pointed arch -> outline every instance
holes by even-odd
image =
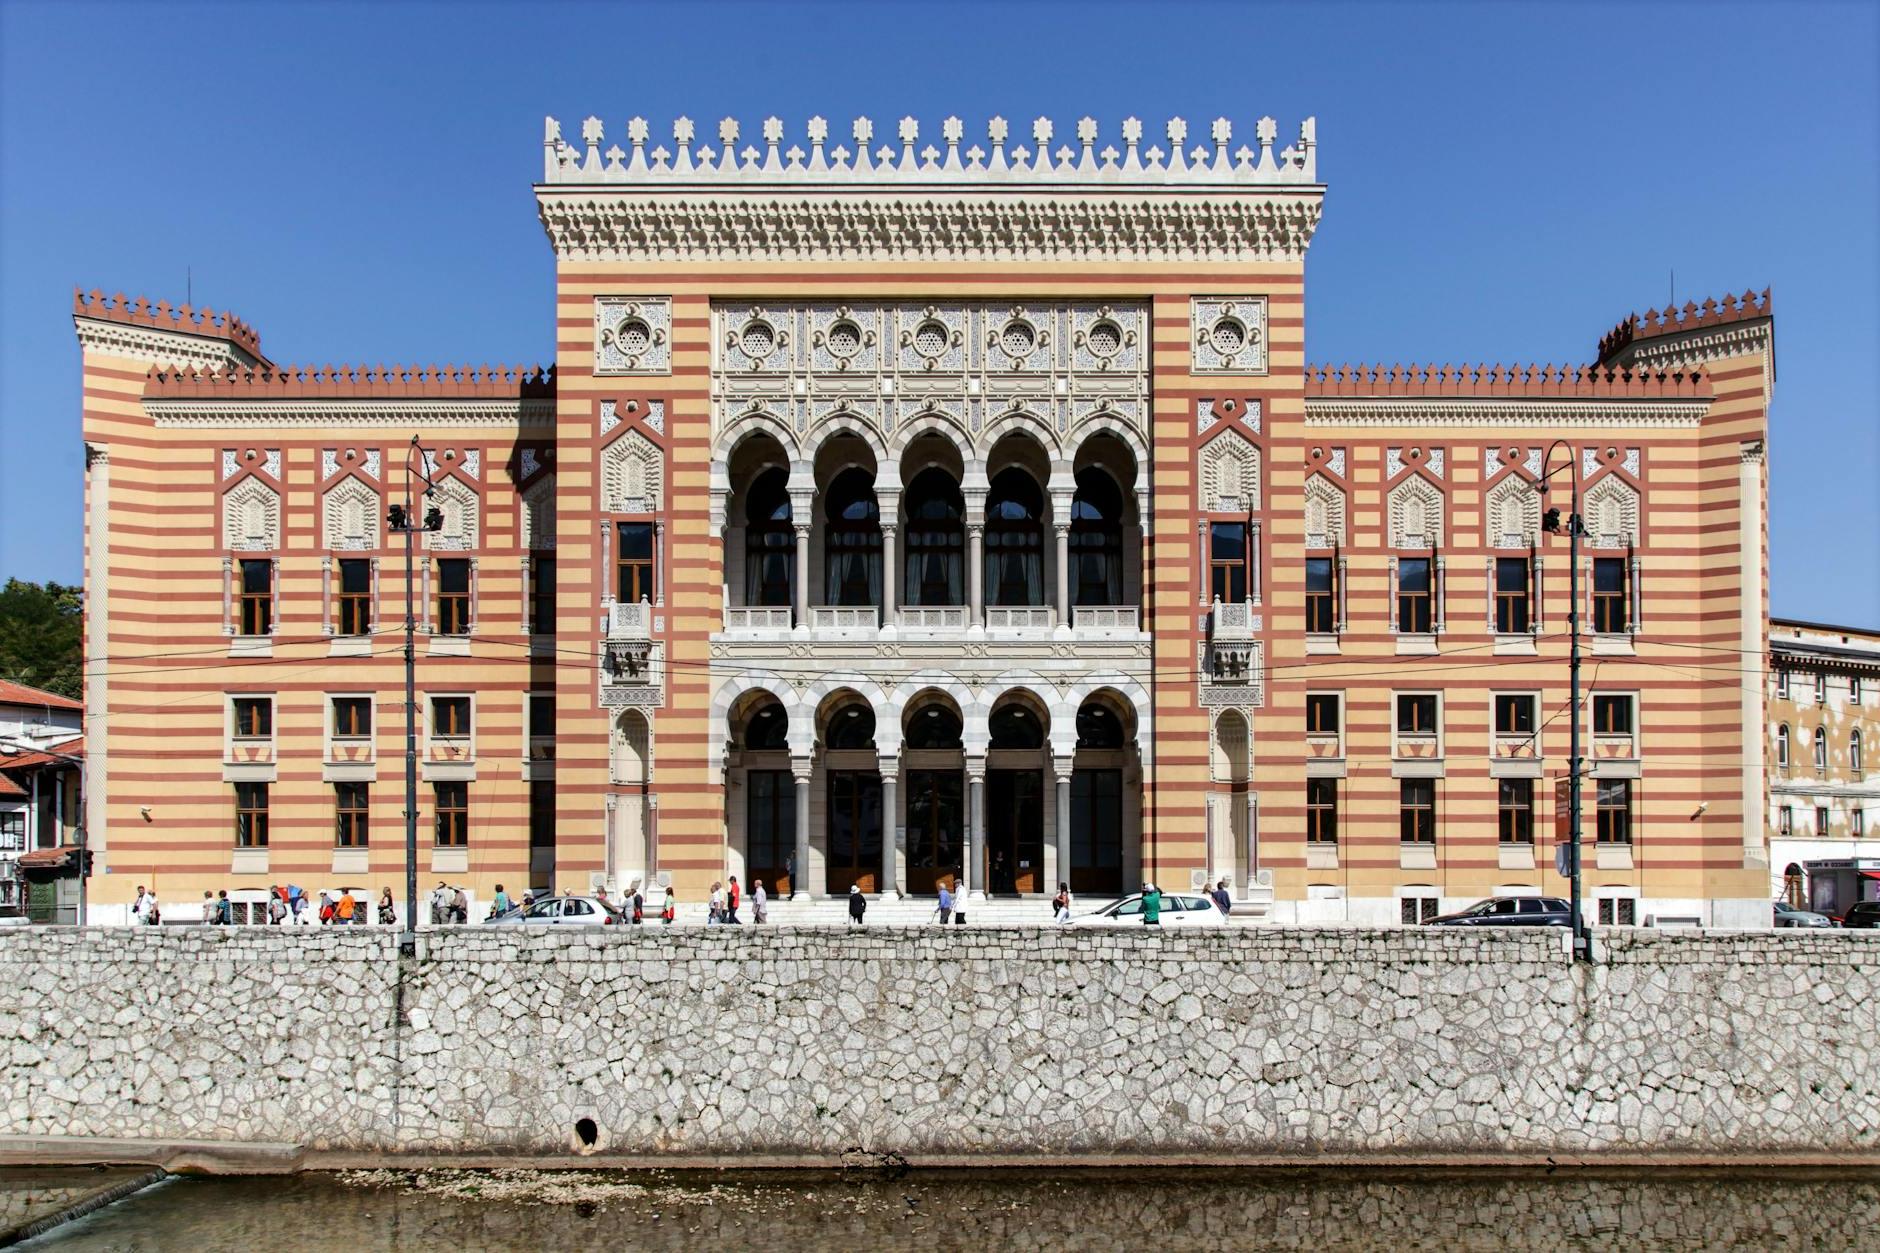
[[[257,477],[249,476],[226,493],[223,499],[223,530],[225,547],[237,551],[272,551],[280,548],[280,499],[277,492]]]
[[[432,549],[453,551],[472,550],[478,546],[480,531],[480,498],[473,488],[455,477],[441,480],[427,499],[443,512],[444,522],[441,531],[426,533],[426,546]]]
[[[1260,450],[1231,426],[1203,445],[1200,454],[1200,469],[1203,508],[1212,512],[1251,512],[1260,509],[1261,475]]]
[[[521,544],[526,549],[554,549],[556,545],[556,476],[552,474],[542,477],[521,495]]]
[[[1306,543],[1308,548],[1346,547],[1346,494],[1322,474],[1314,473],[1307,479],[1304,490]]]
[[[1488,491],[1483,512],[1485,546],[1492,548],[1514,548],[1529,547],[1538,543],[1541,513],[1539,496],[1533,484],[1518,473],[1510,473]]]
[[[356,477],[348,476],[340,481],[325,494],[322,511],[323,547],[333,550],[373,550],[379,547],[380,498],[377,491]]]
[[[1047,463],[1055,462],[1058,458],[1059,442],[1047,419],[1024,408],[1009,409],[987,419],[982,436],[983,446],[989,451],[1002,439],[1015,434],[1022,434],[1030,438],[1040,447]]]
[[[1211,776],[1214,782],[1229,783],[1245,782],[1250,776],[1251,733],[1247,718],[1237,709],[1225,709],[1215,719],[1211,741]]]
[[[643,786],[651,780],[653,743],[651,723],[638,709],[624,709],[615,716],[610,739],[611,782],[618,784]]]
[[[1391,547],[1414,549],[1438,547],[1443,543],[1444,501],[1442,493],[1434,484],[1412,472],[1390,491],[1388,512]]]
[[[602,511],[610,513],[652,513],[663,509],[664,453],[652,440],[637,430],[629,429],[607,446],[602,455]]]
[[[1622,548],[1636,545],[1639,541],[1640,523],[1640,506],[1638,492],[1616,475],[1608,474],[1584,494],[1581,511],[1592,546],[1602,548]]]

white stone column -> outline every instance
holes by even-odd
[[[968,552],[968,591],[969,627],[979,627],[983,621],[983,524],[969,522],[967,526]]]
[[[795,536],[794,607],[794,625],[796,630],[807,630],[809,626],[808,599],[810,571],[809,555],[810,551],[810,524],[797,522],[794,527]]]
[[[1072,768],[1069,760],[1060,758],[1056,762],[1056,873],[1059,880],[1068,884],[1071,877],[1071,808],[1070,791],[1072,779]],[[1055,892],[1056,883],[1046,885],[1049,890]]]
[[[985,758],[968,758],[967,767],[969,791],[969,849],[962,875],[969,899],[984,900],[984,890],[980,885],[980,877],[983,872],[985,833]]]
[[[654,533],[653,555],[655,592],[653,603],[655,607],[664,607],[665,574],[666,561],[665,546],[665,526],[663,518],[656,517],[653,523]]]
[[[897,758],[883,755],[879,760],[879,770],[882,783],[881,850],[881,877],[878,890],[883,898],[899,895],[897,879],[897,793],[899,762]]]
[[[808,759],[792,759],[792,766],[795,794],[794,864],[791,876],[791,899],[807,899],[810,855],[810,794],[811,772]]]
[[[1258,820],[1258,793],[1250,789],[1246,797],[1246,810],[1248,853],[1248,871],[1249,887],[1257,881],[1260,868],[1260,850]]]
[[[896,611],[897,567],[896,552],[897,526],[892,523],[884,523],[881,528],[882,538],[881,626],[893,626]]]
[[[1060,523],[1054,526],[1056,543],[1056,612],[1059,625],[1066,626],[1071,625],[1071,611],[1069,597],[1069,547],[1068,540],[1070,529],[1068,523]]]

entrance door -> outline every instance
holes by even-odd
[[[1036,770],[992,770],[987,773],[987,830],[985,880],[989,891],[996,894],[1037,893],[1044,890],[1042,861],[1043,841],[1042,773]]]
[[[1068,881],[1074,893],[1113,894],[1123,891],[1122,864],[1122,777],[1120,769],[1079,769],[1073,773],[1071,787],[1071,842]]]
[[[910,770],[907,775],[907,881],[910,894],[922,895],[936,892],[943,882],[951,889],[964,860],[964,808],[962,800],[962,772],[956,770]]]
[[[827,890],[830,895],[846,895],[853,884],[865,892],[876,892],[881,865],[882,784],[878,772],[834,771],[828,774],[828,855]]]
[[[748,882],[764,881],[769,897],[782,898],[794,889],[789,867],[794,856],[795,836],[794,783],[790,772],[779,770],[750,770],[746,778],[747,809],[746,822],[746,874]]]

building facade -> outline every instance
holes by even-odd
[[[47,861],[46,854],[72,844],[83,813],[80,786],[84,750],[80,702],[57,694],[0,679],[0,917],[25,913],[33,892],[23,865],[30,866],[35,854]]]
[[[1874,756],[1880,743],[1880,632],[1778,619],[1771,624],[1768,673],[1770,789],[1769,832],[1774,895],[1798,907],[1839,916],[1856,901],[1880,898],[1880,836],[1870,825],[1880,819],[1880,764]]]
[[[91,294],[74,311],[85,358],[92,835],[119,875],[164,872],[179,890],[286,881],[377,885],[403,875],[402,540],[384,525],[390,503],[438,507],[415,564],[424,872],[473,889],[669,880],[690,900],[728,873],[797,895],[927,893],[944,881],[1001,897],[1217,881],[1279,920],[1408,921],[1495,891],[1560,892],[1551,853],[1573,717],[1585,733],[1587,886],[1602,919],[1740,921],[1767,912],[1760,685],[1741,662],[1765,649],[1764,441],[1774,362],[1768,293],[1628,318],[1578,367],[1320,367],[1304,354],[1305,255],[1322,207],[1313,122],[1286,144],[1269,118],[1238,140],[1224,119],[1197,145],[1178,118],[1161,144],[1133,119],[1108,139],[1086,118],[1058,149],[1043,118],[1024,140],[996,117],[977,141],[952,117],[932,136],[908,118],[882,146],[865,118],[845,144],[818,118],[790,139],[772,118],[746,148],[729,119],[710,145],[680,118],[667,145],[634,118],[620,147],[590,118],[574,144],[549,122],[537,202],[558,270],[553,371],[277,366],[241,320]],[[1569,578],[1580,588],[1591,698],[1567,710]],[[1589,530],[1578,576],[1541,519],[1578,496]],[[433,494],[410,497],[407,465],[425,468]]]

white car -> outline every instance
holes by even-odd
[[[487,924],[505,925],[618,925],[626,920],[616,905],[590,896],[547,897],[485,920]]]
[[[1163,893],[1158,925],[1168,927],[1224,927],[1229,922],[1212,900],[1197,894]],[[1074,917],[1071,926],[1142,926],[1142,893],[1137,893],[1112,903],[1092,913]]]

